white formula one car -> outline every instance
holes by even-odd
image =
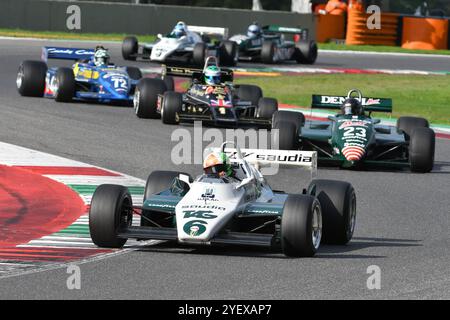
[[[196,26],[187,26],[182,22],[178,22],[173,31],[165,36],[159,34],[157,42],[145,44],[139,44],[137,38],[133,36],[129,36],[124,39],[122,45],[122,55],[125,60],[135,60],[138,58],[147,59],[151,61],[174,65],[189,66],[203,66],[206,57],[213,56],[217,57],[220,61],[221,65],[228,66],[234,66],[238,59],[238,48],[235,42],[226,40],[228,37],[228,28]]]
[[[259,165],[283,165],[305,167],[315,171],[317,167],[317,152],[239,149],[225,149],[226,141],[218,151],[228,155],[233,169],[232,176],[222,176],[212,173],[202,174],[194,180],[187,174],[169,171],[155,171],[148,177],[142,207],[133,206],[129,190],[125,187],[117,185],[100,185],[93,195],[89,217],[89,224],[92,240],[98,247],[118,248],[123,247],[128,238],[166,240],[173,241],[180,245],[237,245],[271,247],[280,248],[286,256],[301,257],[312,257],[318,250],[322,240],[327,243],[344,245],[352,239],[356,218],[356,196],[352,185],[346,182],[330,180],[313,180],[302,194],[287,194],[281,191],[272,190],[259,170]],[[141,226],[131,226],[133,213],[141,215]]]

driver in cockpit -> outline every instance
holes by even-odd
[[[354,98],[347,98],[344,102],[341,107],[341,113],[344,115],[353,115],[357,116],[363,114],[363,108],[361,103],[358,99]]]
[[[228,156],[223,152],[212,152],[205,157],[203,164],[204,174],[211,176],[216,176],[221,178],[226,177],[234,177],[234,171],[231,164]]]

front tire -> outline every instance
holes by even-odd
[[[120,229],[131,226],[132,222],[132,199],[129,190],[125,187],[117,185],[100,185],[96,190],[92,198],[89,214],[89,229],[92,240],[98,247],[113,248],[121,248],[126,243],[127,239],[123,239],[118,237]]]
[[[221,43],[220,50],[220,60],[223,66],[236,66],[238,48],[236,42],[232,41],[224,41]]]
[[[282,250],[285,255],[289,257],[311,257],[315,255],[320,245],[322,234],[322,213],[320,203],[314,197],[307,195],[289,195],[284,205],[281,224],[281,238]]]
[[[350,241],[353,235],[356,223],[356,195],[353,186],[349,183],[341,181],[329,180],[322,180],[318,179],[312,181],[308,188],[308,194],[315,196],[319,201],[322,209],[323,219],[323,243],[338,245],[345,245]]]
[[[429,128],[429,121],[423,118],[417,117],[403,116],[405,117],[400,117],[397,121],[397,130],[405,133],[405,136],[406,140],[409,140],[413,130],[416,128]]]
[[[135,80],[139,80],[143,77],[140,69],[136,67],[126,67],[126,71],[130,78],[130,79]]]
[[[300,112],[296,112],[288,111],[280,110],[282,111],[277,111],[273,114],[272,121],[272,128],[278,127],[277,126],[278,122],[282,121],[285,122],[289,122],[295,125],[296,129],[297,132],[300,127],[302,127],[305,122],[305,118],[304,114]]]
[[[175,178],[176,178],[181,174],[188,175],[191,182],[192,181],[192,177],[186,173],[173,171],[154,171],[148,176],[145,189],[144,196],[144,202],[148,199],[154,195],[166,190],[170,188]],[[143,216],[157,223],[158,225],[153,224],[145,218],[141,217],[141,226],[145,226],[158,227],[158,226],[165,227],[172,227],[172,221],[166,220],[167,214],[149,210],[142,210],[142,216]]]
[[[172,91],[168,91],[164,93],[163,101],[161,109],[161,119],[164,124],[178,124],[178,120],[177,113],[181,111],[183,101],[182,100],[182,94]]]
[[[165,84],[163,80],[160,79],[144,78],[139,81],[137,86],[133,101],[134,108],[136,115],[140,118],[158,118],[157,107],[158,95],[163,94],[167,89]]]
[[[45,81],[47,70],[47,66],[45,62],[39,61],[23,61],[20,65],[18,71],[16,82],[17,87],[19,94],[23,96],[34,97],[43,97],[45,89]]]
[[[424,173],[429,172],[433,169],[434,164],[435,144],[435,133],[432,129],[424,127],[420,127],[412,130],[410,139],[409,152],[409,158],[411,169],[411,171],[416,172]]]
[[[193,64],[197,66],[203,67],[205,63],[206,55],[206,51],[207,47],[205,43],[198,43],[196,44],[195,44],[193,52]]]
[[[76,87],[75,78],[72,68],[58,68],[55,75],[56,81],[55,88],[56,86],[54,93],[55,101],[60,102],[71,102],[75,94]]]
[[[125,60],[134,61],[136,60],[139,46],[137,38],[133,36],[128,36],[123,40],[122,47],[122,55]]]

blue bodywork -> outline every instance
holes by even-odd
[[[43,47],[42,59],[46,61],[50,59],[76,60],[76,62],[72,67],[74,73],[76,84],[76,90],[74,100],[85,101],[94,101],[104,103],[120,102],[131,103],[133,100],[135,88],[139,80],[131,79],[127,71],[126,67],[120,67],[113,65],[98,67],[93,63],[93,59],[94,51],[89,49],[66,48],[50,47]],[[56,85],[55,77],[58,67],[52,67],[47,69],[45,91],[44,96],[48,98],[54,98],[55,85]]]

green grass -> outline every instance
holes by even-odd
[[[427,118],[430,122],[437,124],[450,124],[450,76],[391,75],[356,75],[347,74],[343,75],[315,75],[285,76],[269,78],[245,77],[237,79],[236,83],[245,83],[259,85],[263,90],[265,96],[277,98],[282,103],[304,106],[311,106],[311,94],[345,95],[350,89],[357,88],[361,90],[364,96],[383,98],[392,98],[394,106],[393,111],[393,116],[398,117],[403,115],[420,116]],[[388,114],[377,114],[377,116],[388,117]]]
[[[0,36],[13,37],[37,38],[42,39],[69,40],[78,40],[101,41],[122,41],[126,34],[111,34],[89,33],[67,32],[41,31],[33,31],[18,29],[8,29],[0,28]],[[154,41],[157,37],[150,35],[137,36],[140,42],[150,42]]]
[[[450,50],[418,50],[404,49],[400,47],[392,46],[365,45],[350,45],[330,43],[319,43],[319,49],[330,50],[350,51],[383,52],[404,53],[427,54],[431,54],[450,55]]]

